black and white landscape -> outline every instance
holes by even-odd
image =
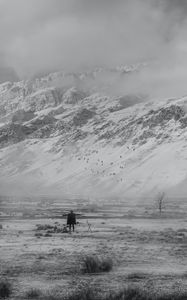
[[[187,75],[187,1],[163,0],[44,0],[0,0],[0,224],[0,299],[83,300],[187,300]],[[67,214],[71,209],[76,213],[77,221],[74,232],[70,233],[66,225]]]

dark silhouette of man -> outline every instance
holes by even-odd
[[[74,233],[74,229],[76,222],[76,217],[75,213],[71,210],[71,211],[67,216],[67,225],[69,226],[69,230],[71,233],[71,227],[73,230]]]

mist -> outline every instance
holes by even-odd
[[[124,65],[148,62],[148,66],[138,73],[119,83],[115,82],[113,89],[128,93],[133,91],[152,94],[156,96],[174,96],[187,93],[186,83],[187,63],[187,41],[186,34],[187,24],[186,20],[187,6],[186,1],[168,0],[163,1],[149,0],[59,0],[0,0],[0,37],[1,41],[0,52],[0,65],[12,66],[21,78],[29,78],[38,73],[62,70],[69,72],[81,71],[100,66],[110,68],[120,65]]]

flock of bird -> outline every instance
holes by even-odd
[[[85,154],[83,156],[77,155],[77,160],[80,162],[84,163],[84,170],[80,173],[87,172],[92,175],[106,177],[111,177],[117,182],[122,182],[125,180],[123,172],[124,168],[125,170],[126,163],[124,157],[121,155],[116,156],[114,161],[106,161],[105,159],[97,158],[96,159],[89,157],[94,154],[98,155],[100,151],[96,150],[91,150],[93,151],[89,151]],[[135,151],[135,148],[130,148],[128,145],[127,148],[128,150]]]

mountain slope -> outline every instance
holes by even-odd
[[[158,101],[144,101],[144,97],[140,95],[124,95],[120,97],[108,97],[89,90],[61,85],[55,86],[58,78],[56,73],[54,82],[54,74],[40,80],[36,79],[31,82],[7,83],[0,85],[1,99],[0,112],[1,116],[0,139],[0,186],[3,193],[10,193],[10,186],[13,193],[45,193],[89,196],[113,196],[124,197],[129,196],[134,197],[154,194],[160,191],[169,191],[175,189],[176,193],[186,194],[185,184],[187,176],[186,164],[187,156],[187,98],[174,99]]]

